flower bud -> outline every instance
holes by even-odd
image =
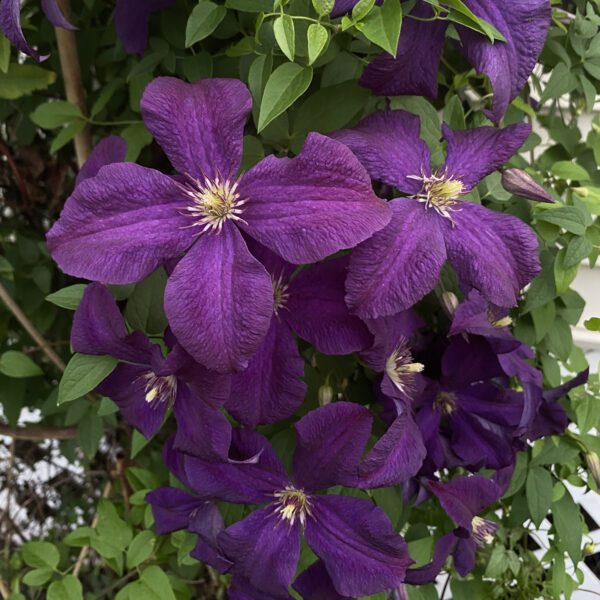
[[[324,406],[330,404],[333,399],[334,391],[331,385],[326,384],[321,386],[318,390],[318,401],[320,406]]]
[[[504,171],[502,175],[502,185],[506,191],[518,196],[537,201],[549,203],[554,203],[553,197],[525,171],[517,168],[512,168]]]
[[[584,545],[583,550],[583,556],[585,557],[590,556],[594,554],[596,550],[596,544],[592,542],[589,542]]]
[[[596,452],[592,451],[585,455],[586,464],[595,481],[597,486],[600,487],[600,458]]]
[[[452,292],[446,291],[442,293],[441,299],[442,307],[447,316],[451,319],[453,318],[456,309],[459,303],[456,295]]]

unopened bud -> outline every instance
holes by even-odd
[[[502,185],[506,191],[518,196],[525,198],[542,202],[551,203],[555,202],[551,195],[526,172],[524,170],[516,168],[512,168],[504,171],[502,175]]]
[[[320,406],[324,406],[330,404],[333,399],[334,391],[330,384],[325,384],[320,387],[318,391],[318,401]]]
[[[578,195],[583,198],[585,198],[589,196],[589,189],[585,187],[573,187],[572,190]]]
[[[445,312],[451,320],[454,316],[455,311],[459,303],[456,295],[452,292],[446,291],[442,293],[441,300],[442,306]]]
[[[600,487],[600,458],[596,452],[591,451],[585,455],[586,464],[595,481],[597,486]]]
[[[589,542],[584,545],[583,550],[583,555],[584,557],[593,555],[596,550],[596,546],[593,542]]]

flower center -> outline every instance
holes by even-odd
[[[284,308],[288,300],[290,295],[288,290],[289,286],[283,279],[283,275],[280,275],[278,278],[272,277],[272,281],[274,297],[274,311],[277,316],[280,310]]]
[[[437,171],[431,175],[409,176],[409,178],[422,181],[422,188],[420,192],[414,196],[418,201],[425,204],[426,208],[432,208],[440,215],[452,221],[451,213],[455,211],[459,210],[455,205],[459,203],[464,187],[461,181],[450,176],[444,171]]]
[[[201,233],[208,231],[220,232],[225,222],[230,219],[244,222],[240,216],[243,211],[242,206],[246,203],[247,199],[241,199],[238,190],[238,181],[232,182],[226,179],[222,180],[218,175],[213,181],[205,177],[203,181],[188,176],[188,183],[179,187],[192,202],[185,210],[196,220],[193,225],[202,227]]]
[[[398,390],[405,394],[407,394],[413,390],[415,374],[423,371],[424,365],[417,362],[413,362],[413,358],[406,340],[401,340],[398,346],[387,359],[385,369],[386,373]]]
[[[283,490],[274,493],[276,500],[277,509],[276,511],[279,515],[280,521],[287,521],[291,527],[297,519],[304,528],[307,516],[311,515],[311,505],[309,496],[302,490],[297,489],[292,486],[285,486],[287,487]]]
[[[483,545],[492,543],[494,539],[494,535],[498,528],[497,524],[489,520],[476,516],[475,515],[471,522],[473,536],[475,540],[479,545]]]
[[[141,376],[146,381],[145,388],[145,399],[148,404],[155,406],[164,403],[172,404],[175,400],[177,389],[177,379],[174,375],[164,376],[158,376],[150,371]]]
[[[446,415],[450,415],[455,410],[456,404],[456,395],[451,392],[439,392],[433,402],[433,407],[436,411]]]

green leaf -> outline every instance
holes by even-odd
[[[371,11],[375,4],[375,0],[359,0],[354,6],[352,10],[352,21],[357,22],[363,19]]]
[[[600,331],[600,318],[598,317],[593,317],[584,321],[584,325],[588,330],[593,331]]]
[[[122,78],[114,78],[105,85],[102,88],[90,111],[90,116],[93,118],[97,116],[106,106],[116,92],[124,86],[125,80]]]
[[[273,7],[273,0],[226,0],[225,5],[227,8],[231,8],[240,11],[254,13],[269,12]]]
[[[560,295],[567,291],[570,285],[576,277],[579,267],[579,261],[574,266],[568,267],[565,266],[565,259],[567,250],[562,247],[557,254],[554,266],[554,274],[557,293]]]
[[[485,573],[485,577],[498,578],[506,571],[509,566],[509,562],[506,550],[502,545],[496,545],[493,549],[488,562]]]
[[[577,235],[583,235],[588,227],[591,223],[591,219],[585,213],[582,209],[574,206],[563,206],[558,208],[546,209],[539,213],[536,217],[538,221],[543,221],[557,225],[563,229]]]
[[[37,90],[42,90],[47,88],[56,81],[56,73],[43,69],[35,65],[11,63],[6,72],[0,72],[0,98],[13,100]]]
[[[125,310],[125,318],[132,329],[143,331],[152,334],[158,334],[163,332],[167,326],[167,322],[163,308],[163,297],[167,279],[164,269],[159,268],[147,278],[136,285],[133,292],[129,298]]]
[[[134,162],[138,157],[142,149],[152,142],[152,136],[142,122],[130,125],[123,129],[120,134],[127,144],[127,150],[126,161]]]
[[[194,8],[187,22],[185,37],[185,47],[187,48],[209,36],[221,22],[226,14],[227,10],[224,6],[215,4],[209,0],[201,0]]]
[[[157,566],[148,566],[143,572],[140,579],[145,585],[150,590],[161,600],[176,600],[168,576]]]
[[[374,7],[362,24],[360,31],[366,38],[393,56],[396,56],[402,21],[402,9],[400,4],[400,0],[386,0],[381,7]]]
[[[320,24],[313,23],[308,27],[307,34],[308,51],[309,65],[312,65],[322,53],[326,46],[329,38],[329,34],[326,28]]]
[[[527,477],[528,460],[527,453],[523,452],[518,452],[516,456],[516,463],[509,486],[503,497],[506,498],[512,496],[519,491],[525,482]]]
[[[115,507],[109,500],[103,498],[99,501],[98,508],[98,521],[97,530],[99,539],[111,545],[120,551],[125,550],[131,541],[133,536],[130,528],[124,520],[120,518]]]
[[[533,467],[528,474],[526,484],[526,493],[527,503],[531,517],[534,523],[539,526],[546,515],[551,506],[553,491],[552,478],[548,470],[541,467]]]
[[[30,571],[23,576],[23,583],[29,586],[41,586],[48,582],[54,575],[54,570],[49,568],[38,568]]]
[[[142,531],[134,537],[127,550],[127,555],[126,563],[129,570],[133,569],[150,557],[154,549],[156,539],[152,531]]]
[[[451,21],[459,23],[474,30],[484,34],[489,38],[492,43],[496,40],[506,43],[506,38],[490,23],[476,16],[465,4],[462,0],[446,0],[446,4],[452,9],[447,18]]]
[[[561,317],[557,317],[545,338],[545,342],[549,351],[566,363],[570,354],[573,343],[571,329],[568,323]]]
[[[293,63],[285,63],[273,71],[268,80],[264,91],[259,115],[258,132],[262,131],[265,127],[288,108],[304,93],[311,83],[313,74],[312,67],[302,67]]]
[[[60,307],[70,310],[75,310],[81,301],[84,292],[88,284],[74,284],[57,291],[46,296],[46,301],[50,302]]]
[[[553,503],[552,508],[553,523],[557,533],[557,541],[560,548],[567,552],[575,564],[581,560],[582,522],[578,506],[574,501],[570,493],[566,490],[559,499]]]
[[[568,93],[577,87],[577,78],[572,72],[566,64],[561,62],[553,69],[550,77],[541,95],[540,100],[542,103],[551,98],[557,98]]]
[[[53,582],[48,589],[47,600],[83,600],[83,590],[80,581],[74,575],[66,575],[61,580]]]
[[[86,124],[84,120],[80,119],[72,122],[60,130],[53,140],[50,149],[50,153],[54,154],[68,143],[81,131],[85,128]]]
[[[293,62],[295,53],[295,31],[293,19],[288,14],[283,14],[275,20],[273,26],[274,35],[278,45],[286,57]]]
[[[319,16],[326,16],[330,14],[335,4],[335,0],[312,0],[313,7]]]
[[[64,373],[59,385],[58,400],[58,404],[72,401],[81,397],[91,391],[113,371],[117,365],[118,361],[113,357],[105,355],[96,356],[75,353],[67,365]]]
[[[7,72],[9,67],[10,61],[11,49],[11,45],[7,38],[0,32],[0,72],[5,73]]]
[[[4,353],[0,356],[0,373],[12,378],[22,378],[33,377],[43,375],[41,368],[30,358],[22,352],[9,350]]]
[[[551,170],[552,174],[564,180],[569,180],[588,181],[590,177],[587,171],[582,167],[571,161],[565,160],[556,162],[552,165]]]
[[[563,262],[563,267],[566,268],[574,267],[580,263],[592,253],[593,246],[590,240],[586,237],[581,236],[579,237],[575,237],[570,241],[565,254]]]
[[[56,569],[60,560],[60,555],[58,550],[52,543],[41,541],[32,541],[24,544],[22,548],[22,554],[24,562],[28,565],[35,568],[41,568]]]
[[[90,407],[78,422],[78,441],[85,455],[91,459],[96,453],[101,438],[103,433],[103,423],[102,418],[98,416],[90,405]]]
[[[84,118],[79,108],[67,101],[61,100],[56,101],[50,101],[39,105],[30,115],[30,119],[38,126],[45,129],[51,129],[59,127],[74,120]]]

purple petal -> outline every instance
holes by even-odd
[[[207,79],[190,84],[172,77],[158,77],[147,86],[141,100],[141,111],[145,124],[166,153],[175,169],[180,173],[204,180],[204,177],[227,179],[234,177],[241,162],[244,126],[251,107],[251,95],[242,81],[231,79]]]
[[[198,536],[197,544],[191,553],[191,556],[215,568],[221,573],[227,572],[231,566],[230,561],[223,557],[218,547],[217,542],[218,535],[224,530],[225,526],[223,518],[217,507],[212,503],[209,502],[195,510],[190,519],[188,530]]]
[[[493,87],[493,107],[489,115],[493,121],[498,122],[504,114],[510,102],[518,95],[532,72],[544,44],[551,20],[551,8],[548,0],[531,0],[524,2],[517,0],[466,0],[467,6],[478,16],[496,27],[508,41],[491,43],[484,36],[465,27],[457,27],[461,38],[463,51],[469,61],[477,71],[488,76]]]
[[[348,480],[355,480],[359,462],[370,434],[372,423],[372,418],[367,408],[348,402],[336,402],[310,412],[296,423],[296,448],[293,461],[295,480],[299,485],[308,490],[317,490],[333,486]]]
[[[335,589],[328,572],[323,561],[318,560],[302,572],[293,584],[293,588],[299,593],[304,600],[345,600],[349,597],[340,595]]]
[[[242,216],[247,223],[241,225],[247,233],[291,263],[302,264],[318,261],[339,250],[352,247],[369,237],[388,223],[390,216],[388,206],[373,194],[368,174],[348,148],[329,138],[316,133],[310,133],[300,154],[293,159],[268,156],[242,177],[239,190],[241,196],[249,199]]]
[[[441,20],[424,22],[411,18],[404,18],[402,29],[395,60],[390,54],[382,53],[366,68],[360,80],[360,84],[372,90],[375,94],[391,96],[402,95],[411,95],[426,96],[436,98],[438,89],[437,77],[442,49],[444,44],[447,21]],[[433,14],[433,9],[424,2],[418,2],[411,15],[420,18],[430,18]]]
[[[9,41],[14,46],[21,52],[29,56],[35,60],[41,62],[47,59],[48,55],[41,55],[28,44],[23,34],[20,23],[20,0],[2,0],[0,3],[0,30]]]
[[[367,500],[352,497],[332,496],[315,496],[312,500],[312,512],[305,528],[305,537],[308,544],[318,557],[322,559],[338,593],[350,597],[371,595],[398,586],[404,579],[406,570],[411,561],[404,540],[394,530],[385,512]]]
[[[148,20],[151,14],[160,10],[166,9],[173,4],[175,0],[117,0],[115,14],[115,26],[117,34],[128,54],[143,54],[147,46],[148,36]]]
[[[423,585],[434,581],[444,565],[448,557],[454,550],[459,539],[453,533],[449,533],[438,539],[436,543],[432,560],[424,566],[414,569],[407,569],[405,582],[412,585]]]
[[[540,270],[537,238],[532,229],[516,217],[494,211],[472,203],[462,202],[459,210],[453,213],[454,224],[444,219],[444,236],[449,261],[463,283],[478,290],[490,302],[501,307],[509,307],[517,304],[519,291],[535,277]]]
[[[447,514],[460,526],[470,531],[472,519],[499,499],[500,493],[499,487],[484,476],[474,475],[472,476],[458,476],[446,483],[431,482],[429,486],[431,490],[437,497]]]
[[[76,180],[76,185],[87,179],[96,176],[99,171],[103,166],[114,163],[125,161],[127,149],[127,144],[124,139],[116,135],[110,135],[102,140],[95,146],[90,155],[78,173]]]
[[[108,355],[130,362],[149,366],[155,353],[161,354],[158,346],[151,344],[147,337],[139,332],[128,335],[123,318],[113,297],[107,288],[97,283],[93,283],[88,285],[84,292],[82,299],[75,313],[71,333],[71,343],[75,352],[96,355]]]
[[[232,376],[231,395],[225,407],[236,420],[242,424],[253,428],[260,424],[274,423],[288,418],[294,414],[303,401],[308,386],[300,379],[304,376],[304,361],[298,351],[296,341],[288,326],[276,317],[271,320],[271,326],[259,349],[250,361],[246,370]]]
[[[289,300],[283,309],[282,316],[299,336],[306,340],[320,352],[331,355],[350,354],[368,347],[372,343],[373,337],[365,324],[355,316],[350,314],[345,302],[345,282],[349,257],[345,256],[322,263],[300,272],[292,281],[289,287]]]
[[[455,568],[461,577],[464,577],[470,573],[475,567],[476,544],[474,540],[470,538],[457,538],[457,543],[453,555]]]
[[[420,139],[420,120],[418,116],[402,110],[394,110],[375,113],[368,116],[351,129],[345,129],[334,132],[330,136],[348,146],[367,170],[372,178],[393,186],[406,193],[415,194],[421,190],[421,182],[410,176],[430,175],[430,152],[424,141]]]
[[[246,579],[250,585],[264,593],[271,594],[274,599],[281,598],[285,599],[289,597],[287,590],[293,579],[300,554],[300,535],[298,521],[293,526],[279,517],[271,506],[253,512],[243,520],[232,525],[219,535],[218,542],[221,551],[233,564],[231,571],[235,576],[240,575]]]
[[[77,28],[66,19],[59,6],[56,0],[41,0],[42,10],[48,19],[55,27],[59,27],[68,30],[76,30]]]
[[[375,444],[361,463],[359,469],[357,487],[368,489],[372,488],[392,486],[405,482],[416,474],[421,467],[426,454],[425,448],[420,431],[409,414],[405,413],[397,417],[397,418],[387,431]]]
[[[389,202],[392,209],[392,220],[388,226],[355,249],[352,255],[346,286],[347,293],[346,300],[350,308],[360,317],[369,319],[395,314],[408,309],[435,287],[446,258],[446,251],[438,216],[419,203],[409,199],[399,199]]]
[[[103,167],[96,177],[81,182],[67,201],[60,217],[47,235],[48,248],[61,270],[70,275],[107,283],[120,284],[136,282],[146,277],[168,258],[178,255],[188,247],[192,240],[188,219],[179,212],[186,201],[174,180],[157,171],[129,163],[115,163]]]
[[[227,223],[220,233],[202,233],[189,252],[177,265],[168,281],[165,292],[165,310],[171,329],[183,347],[199,362],[209,368],[221,372],[245,369],[250,358],[258,349],[268,329],[273,311],[273,292],[271,279],[262,265],[250,254],[239,231]]]
[[[463,185],[462,193],[466,193],[474,187],[485,177],[505,164],[508,159],[520,148],[527,138],[531,131],[531,125],[523,123],[519,123],[500,129],[492,127],[481,127],[463,130],[453,130],[444,124],[442,128],[444,137],[447,141],[446,161],[442,169],[448,176],[460,180]]]
[[[155,521],[155,529],[159,535],[164,535],[178,530],[187,529],[194,514],[199,508],[201,510],[210,503],[179,489],[166,487],[153,490],[146,495],[145,499],[151,506]]]
[[[147,402],[146,397],[146,385],[147,381],[145,377],[149,372],[149,368],[120,363],[113,372],[98,386],[97,390],[100,394],[108,396],[117,404],[126,422],[135,427],[147,438],[152,437],[161,426],[167,410],[167,402]]]
[[[544,400],[549,401],[557,400],[569,393],[573,389],[587,383],[589,376],[589,368],[587,368],[565,383],[560,386],[544,391],[543,396]]]

